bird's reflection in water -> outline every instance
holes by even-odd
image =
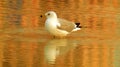
[[[48,63],[53,64],[55,64],[55,59],[56,61],[57,56],[62,55],[68,52],[68,51],[78,45],[76,44],[78,43],[72,42],[72,43],[68,41],[70,40],[66,39],[54,39],[52,40],[51,40],[46,44],[45,49],[45,59],[46,59]]]

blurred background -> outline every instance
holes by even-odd
[[[120,0],[0,0],[0,67],[120,67],[120,14]],[[53,39],[53,38],[50,34],[46,32],[44,28],[44,24],[46,19],[44,15],[47,11],[51,11],[51,10],[56,12],[58,16],[58,17],[67,19],[67,20],[75,22],[80,22],[83,27],[81,30],[76,32],[72,33],[65,38],[67,39]]]

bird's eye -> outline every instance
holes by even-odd
[[[50,15],[50,13],[47,14]]]

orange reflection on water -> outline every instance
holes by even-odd
[[[52,66],[59,67],[115,67],[117,61],[114,59],[118,59],[120,58],[114,55],[119,53],[119,49],[116,50],[116,44],[119,44],[120,41],[119,36],[119,26],[120,28],[119,19],[119,1],[117,0],[67,0],[69,1],[62,0],[58,1],[52,0],[45,1],[41,0],[28,0],[30,1],[23,0],[16,0],[8,1],[0,0],[0,52],[0,67],[54,67]],[[82,30],[75,32],[71,33],[66,39],[53,39],[53,37],[46,32],[44,28],[45,18],[44,13],[50,10],[56,11],[56,12],[60,18],[64,18],[71,21],[76,22],[80,22],[83,27]],[[118,53],[115,52],[118,51]]]

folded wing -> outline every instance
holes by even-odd
[[[74,29],[75,29],[76,25],[74,24],[75,23],[64,19],[62,19],[58,18],[58,20],[60,24],[60,25],[57,26],[58,29],[64,30],[70,32]]]

